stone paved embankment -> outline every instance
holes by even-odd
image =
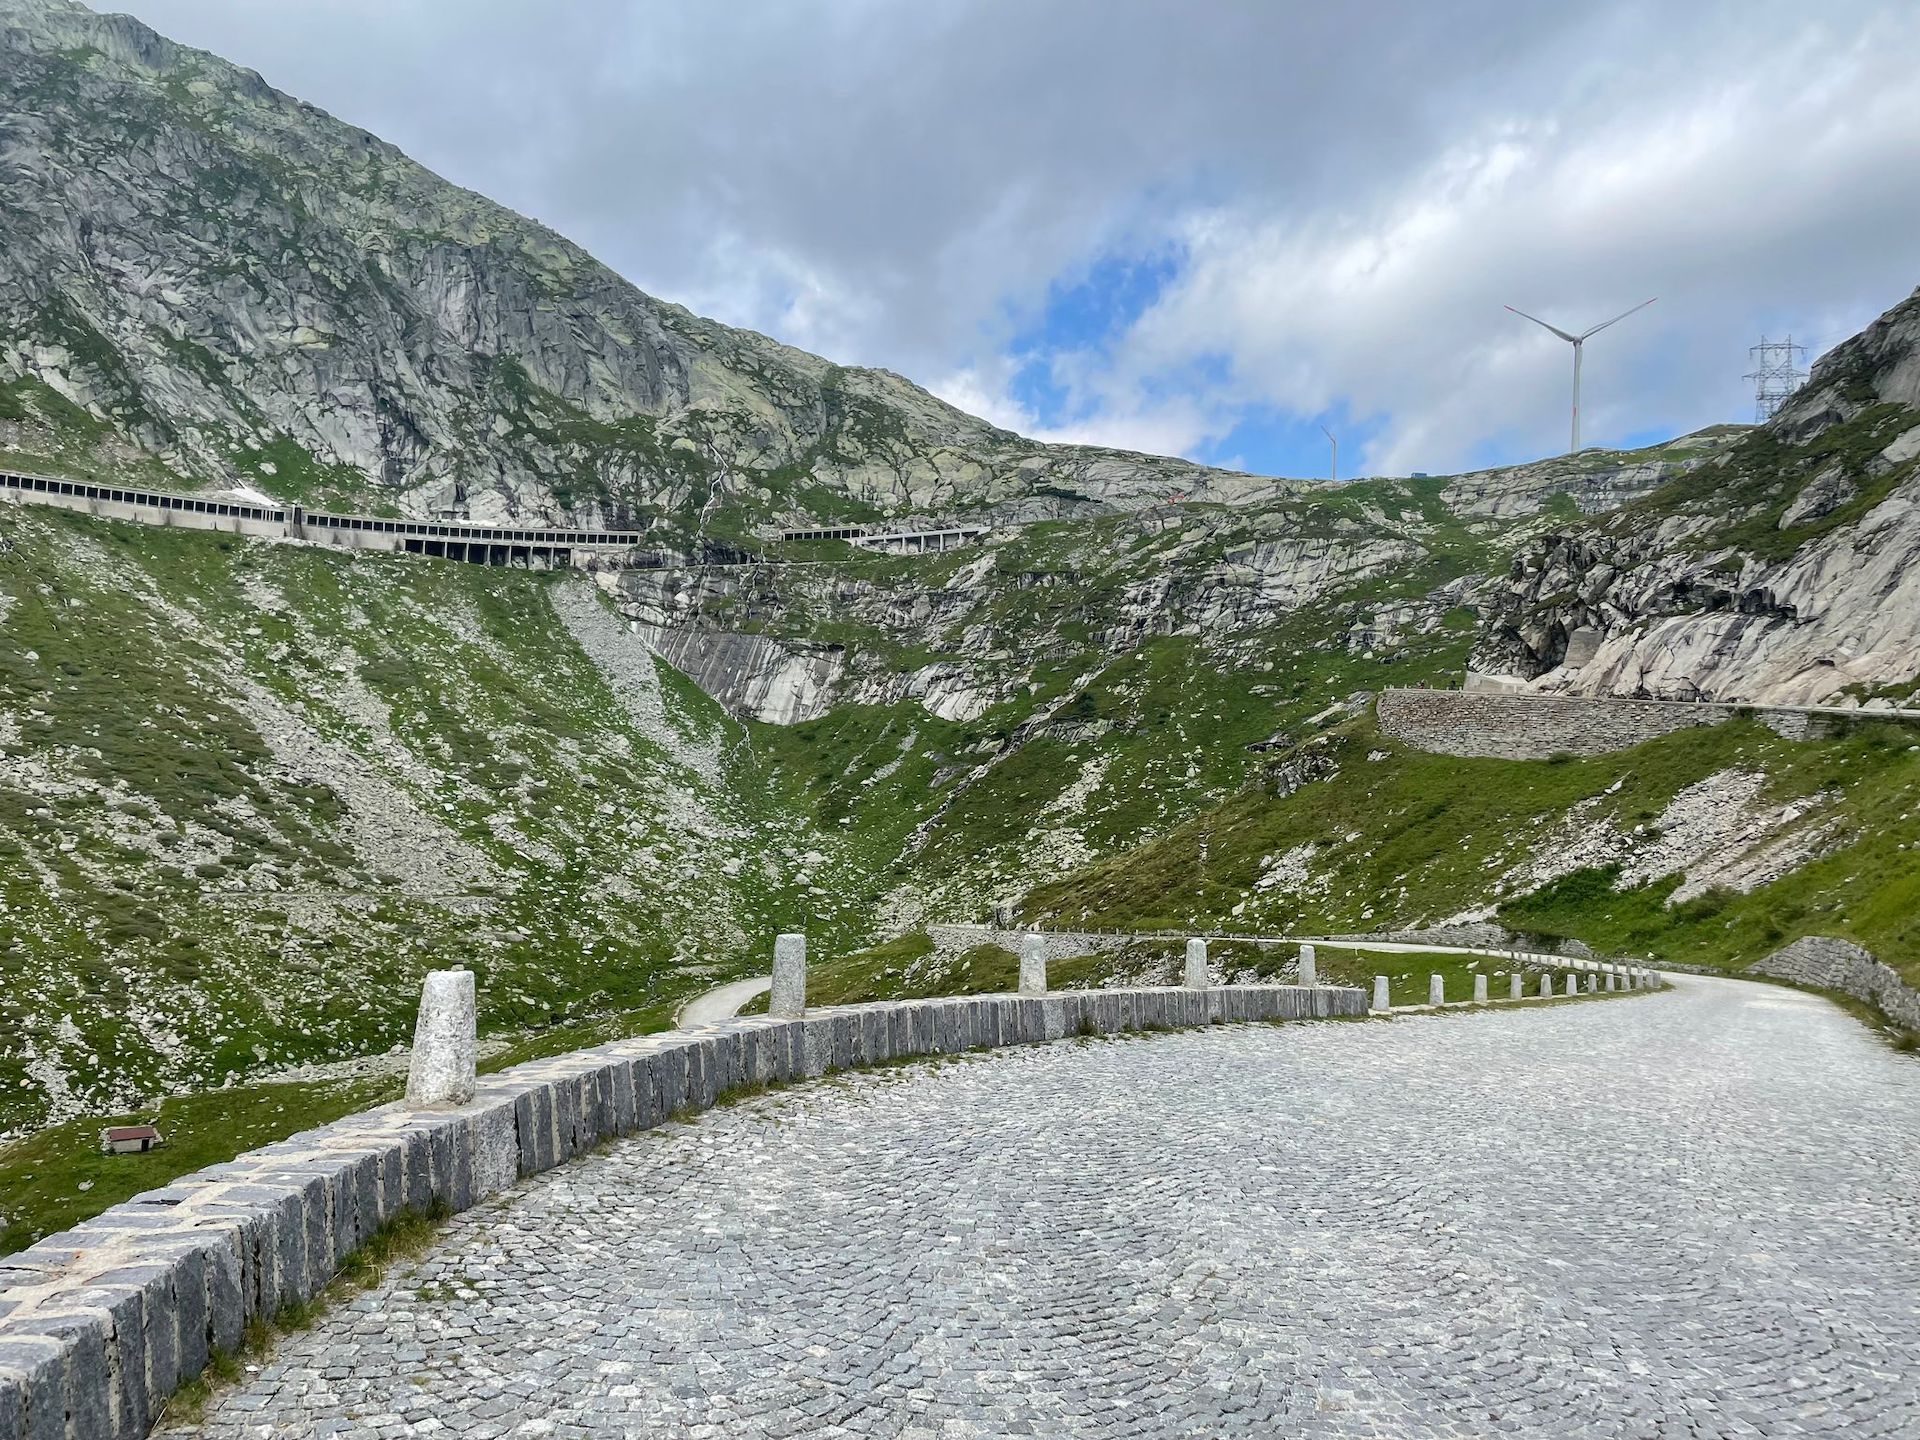
[[[1728,702],[1678,702],[1599,697],[1392,688],[1381,691],[1375,708],[1382,733],[1423,750],[1462,757],[1542,760],[1558,754],[1593,755],[1626,749],[1687,728],[1723,724],[1744,711],[1789,739],[1817,738],[1854,719],[1920,721],[1920,712],[1809,707],[1746,706]]]
[[[1406,1436],[1903,1436],[1920,1430],[1920,1061],[1890,1051],[1819,999],[1751,985],[1684,978],[1676,990],[1606,1004],[1409,1017],[1382,1024],[1251,1026],[1029,1049],[811,1084],[614,1145],[459,1216],[431,1256],[296,1338],[185,1437],[452,1434],[476,1436]]]

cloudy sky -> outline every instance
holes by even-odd
[[[1506,303],[1579,330],[1652,295],[1658,303],[1591,342],[1585,370],[1585,440],[1637,444],[1752,413],[1748,348],[1764,332],[1831,346],[1920,284],[1920,4],[1858,0],[1546,4],[1526,0],[776,0],[118,0],[161,31],[260,70],[272,83],[385,136],[439,172],[558,228],[651,292],[851,364],[887,366],[1004,425],[1043,437],[1092,440],[1285,474],[1325,473],[1324,423],[1341,435],[1342,472],[1443,471],[1565,448],[1570,359],[1567,346],[1504,311]]]

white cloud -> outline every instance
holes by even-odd
[[[1265,197],[1243,197],[1185,222],[1185,271],[1108,355],[1100,412],[1123,421],[1146,382],[1213,354],[1229,357],[1233,379],[1209,396],[1218,436],[1247,405],[1268,404],[1306,417],[1335,406],[1384,425],[1360,461],[1380,473],[1458,467],[1494,446],[1531,454],[1564,446],[1571,357],[1567,346],[1502,310],[1507,302],[1577,330],[1659,291],[1660,305],[1590,343],[1583,390],[1588,441],[1746,416],[1742,372],[1755,322],[1772,314],[1852,328],[1906,293],[1915,277],[1910,237],[1920,226],[1920,192],[1891,178],[1920,172],[1920,90],[1907,82],[1920,49],[1920,11],[1847,37],[1809,27],[1768,57],[1733,55],[1717,70],[1701,63],[1692,87],[1626,85],[1560,115],[1490,115],[1475,140],[1457,144],[1356,208],[1299,212]]]
[[[1514,5],[1510,0],[1357,0],[1325,7],[1217,0],[1199,8],[1148,1],[807,0],[688,6],[673,0],[470,0],[456,9],[372,0],[117,0],[163,30],[261,69],[271,81],[385,135],[446,175],[553,224],[653,292],[848,362],[892,367],[1015,429],[1183,452],[1218,441],[1251,406],[1372,418],[1372,467],[1437,469],[1485,452],[1536,453],[1562,444],[1566,356],[1499,305],[1589,323],[1655,292],[1661,304],[1593,344],[1586,401],[1594,438],[1741,416],[1745,347],[1761,326],[1852,328],[1912,288],[1920,137],[1920,10],[1896,0],[1831,0],[1819,10],[1786,0],[1622,0],[1599,6]],[[1074,282],[1102,255],[1160,254],[1173,247],[1186,263],[1157,305],[1114,337],[1053,336],[1039,354],[1067,401],[1035,416],[1013,398],[1014,351],[1058,284]]]

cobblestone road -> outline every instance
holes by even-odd
[[[1520,1436],[1920,1435],[1920,1059],[1894,1054],[1824,1002],[1774,989],[1682,978],[1675,992],[1563,1008],[1195,1032],[1055,1045],[821,1082],[614,1145],[457,1218],[430,1257],[296,1338],[205,1417],[205,1435],[729,1436]]]

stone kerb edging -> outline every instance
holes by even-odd
[[[481,1077],[469,1103],[431,1111],[388,1105],[279,1141],[143,1194],[0,1261],[0,1440],[130,1440],[146,1434],[168,1396],[207,1367],[212,1351],[236,1349],[248,1324],[309,1300],[332,1279],[345,1259],[403,1212],[459,1211],[599,1144],[711,1106],[730,1091],[891,1060],[1099,1034],[1233,1022],[1363,1015],[1368,1002],[1359,988],[1225,985],[1206,989],[1150,988],[890,1002],[816,1010],[797,1020],[761,1016],[627,1040]]]

